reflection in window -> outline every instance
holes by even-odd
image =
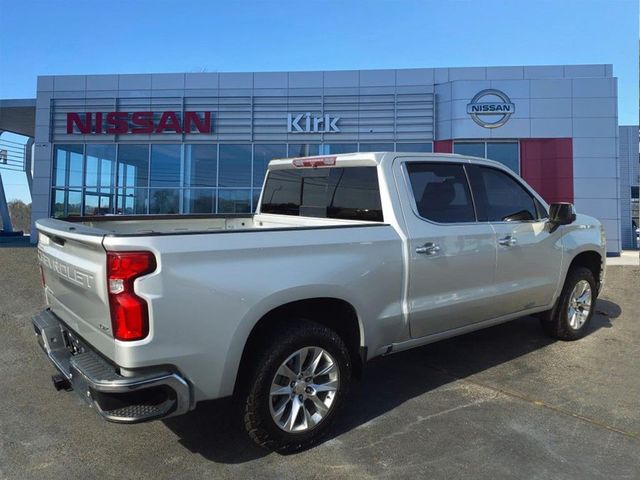
[[[55,186],[68,186],[81,187],[83,175],[83,145],[56,145],[54,156],[55,162],[54,169],[55,173],[54,178]]]
[[[476,157],[483,158],[485,157],[485,142],[454,142],[454,152],[452,153],[463,155]]]
[[[518,175],[520,171],[519,164],[519,146],[517,142],[487,142],[487,158],[501,163],[509,168]]]
[[[220,153],[219,166],[219,186],[224,187],[249,187],[251,184],[251,153],[252,145],[220,145],[219,149]]]
[[[180,187],[181,158],[181,145],[151,145],[151,164],[150,187]]]
[[[393,151],[393,143],[360,143],[359,148],[359,152],[389,152]]]
[[[184,201],[184,213],[216,213],[216,189],[203,189],[193,189],[185,190]]]
[[[148,187],[149,150],[149,145],[136,145],[120,144],[118,148],[118,187]]]
[[[216,187],[217,165],[217,145],[213,144],[195,144],[195,145],[185,145],[185,186],[200,187]]]
[[[218,213],[249,213],[251,204],[251,190],[245,189],[233,189],[231,190],[219,190],[218,195]]]
[[[438,222],[445,223],[470,222],[475,221],[475,215],[469,188],[464,170],[461,165],[441,163],[424,163],[407,163],[407,169],[417,209],[421,217]]]
[[[135,188],[127,188],[125,189],[119,189],[116,198],[117,202],[116,209],[116,214],[134,215],[147,213],[147,200],[148,190],[145,188],[133,189]]]
[[[180,213],[179,196],[179,189],[150,189],[149,194],[149,214],[176,214]]]
[[[116,145],[87,144],[86,149],[86,160],[85,183],[86,187],[105,187],[109,188],[113,186],[113,180],[112,175],[115,169],[114,167],[115,163],[116,149]]]
[[[396,143],[396,152],[410,152],[431,153],[433,150],[432,143]]]
[[[67,204],[67,209],[66,216],[80,216],[82,211],[82,195],[80,191],[68,191]]]
[[[288,157],[291,158],[299,157],[314,156],[319,155],[319,144],[288,144]]]
[[[65,217],[65,190],[54,190],[53,194],[52,216],[55,218]]]
[[[275,158],[286,158],[286,152],[287,146],[283,144],[279,145],[269,145],[255,144],[254,149],[253,178],[253,187],[261,187],[263,183],[266,170],[269,162]]]
[[[357,144],[350,144],[344,143],[346,144],[326,144],[323,146],[324,154],[338,154],[353,153],[358,151]]]

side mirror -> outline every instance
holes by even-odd
[[[549,210],[549,222],[557,226],[570,224],[574,222],[576,218],[576,215],[574,209],[573,204],[565,202],[560,202],[556,203],[551,203]]]

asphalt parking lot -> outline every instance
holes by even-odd
[[[0,478],[20,479],[155,478],[468,478],[479,479],[514,478],[585,479],[640,478],[640,267],[611,266],[590,334],[581,341],[570,343],[552,341],[541,333],[537,320],[531,317],[371,362],[331,435],[323,444],[304,452],[286,457],[256,448],[234,425],[230,400],[208,402],[186,416],[145,424],[128,426],[105,423],[73,393],[55,391],[49,378],[54,371],[35,342],[30,317],[44,306],[33,248],[0,248]]]

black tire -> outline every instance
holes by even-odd
[[[351,359],[345,343],[333,330],[315,322],[303,319],[296,319],[277,324],[272,334],[262,342],[261,346],[251,360],[253,365],[248,375],[242,380],[245,387],[241,397],[244,422],[244,426],[249,436],[260,446],[283,453],[288,453],[306,449],[319,441],[331,425],[348,392],[351,381],[352,371]],[[338,387],[329,410],[317,424],[307,431],[291,433],[280,428],[272,417],[270,409],[270,389],[276,372],[287,358],[304,347],[319,347],[330,354],[338,368]]]
[[[550,336],[557,339],[568,341],[572,341],[582,338],[587,332],[594,313],[597,294],[596,283],[592,272],[588,268],[582,267],[575,267],[568,272],[563,288],[554,308],[547,312],[540,314],[540,319],[543,330]],[[591,290],[591,306],[586,321],[578,328],[574,328],[570,325],[568,313],[568,308],[571,295],[577,284],[583,280],[589,283]]]

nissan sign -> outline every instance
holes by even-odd
[[[172,133],[183,134],[195,133],[208,134],[213,133],[211,117],[211,112],[183,112],[167,111],[163,112],[142,111],[138,112],[85,112],[81,113],[71,112],[67,113],[66,124],[66,134],[107,134],[111,135],[118,134],[151,134]]]
[[[485,128],[496,128],[504,125],[515,111],[515,106],[504,92],[494,89],[486,89],[476,94],[467,106],[467,112],[476,123]]]
[[[287,131],[290,133],[330,133],[341,132],[337,124],[340,117],[333,117],[329,115],[319,116],[312,116],[310,112],[305,113],[295,114],[289,113],[287,116]]]

